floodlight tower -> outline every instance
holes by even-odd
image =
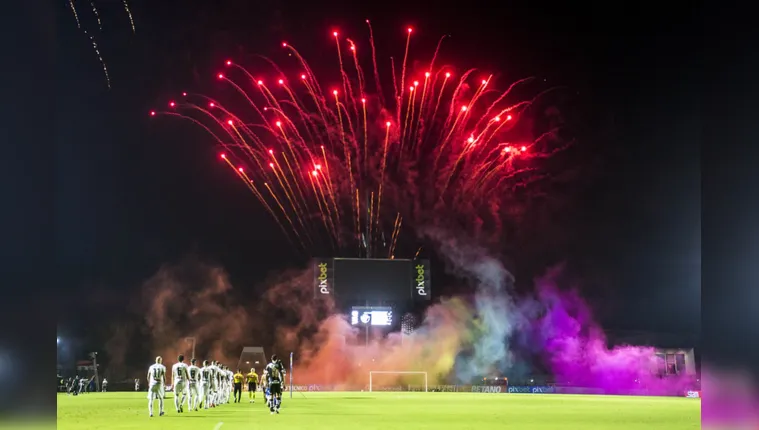
[[[90,352],[90,356],[92,359],[93,366],[94,370],[94,376],[96,384],[96,392],[100,392],[101,391],[100,387],[100,383],[98,373],[97,356],[97,352]]]
[[[192,354],[190,358],[196,358],[195,356],[196,338],[194,337],[186,337],[185,340],[185,342],[190,343],[192,343]]]

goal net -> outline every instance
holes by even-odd
[[[427,372],[417,371],[369,371],[369,392],[378,391],[428,391],[428,376]]]

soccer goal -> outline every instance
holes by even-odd
[[[403,378],[403,375],[419,375],[423,376],[423,380],[424,384],[423,386],[424,392],[428,392],[428,376],[427,372],[417,371],[369,371],[369,392],[375,391],[376,375],[395,375],[395,380]]]

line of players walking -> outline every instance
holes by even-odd
[[[172,367],[172,386],[166,386],[166,370],[161,356],[156,357],[155,363],[148,370],[147,378],[149,383],[148,394],[148,408],[150,417],[153,417],[153,405],[155,400],[159,400],[159,417],[164,415],[164,401],[166,388],[174,391],[174,403],[177,413],[183,413],[185,402],[190,411],[197,411],[201,408],[208,409],[230,402],[230,397],[236,404],[241,401],[243,379],[248,383],[248,389],[251,404],[255,401],[255,394],[259,380],[254,368],[243,377],[239,369],[234,373],[227,367],[215,361],[204,360],[202,368],[197,367],[195,358],[191,359],[189,366],[184,362],[184,355],[179,355],[176,362]],[[272,360],[265,368],[262,378],[262,386],[271,414],[279,413],[285,374],[284,365],[274,354]]]
[[[61,380],[60,384],[64,391],[69,395],[75,395],[88,393],[96,391],[95,377],[87,378],[81,377],[77,376],[68,379],[67,381]],[[106,378],[102,380],[101,387],[101,391],[106,393],[108,383]]]

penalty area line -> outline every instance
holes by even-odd
[[[214,430],[218,430],[223,426],[223,422],[219,422],[219,424],[218,422],[214,428]]]

